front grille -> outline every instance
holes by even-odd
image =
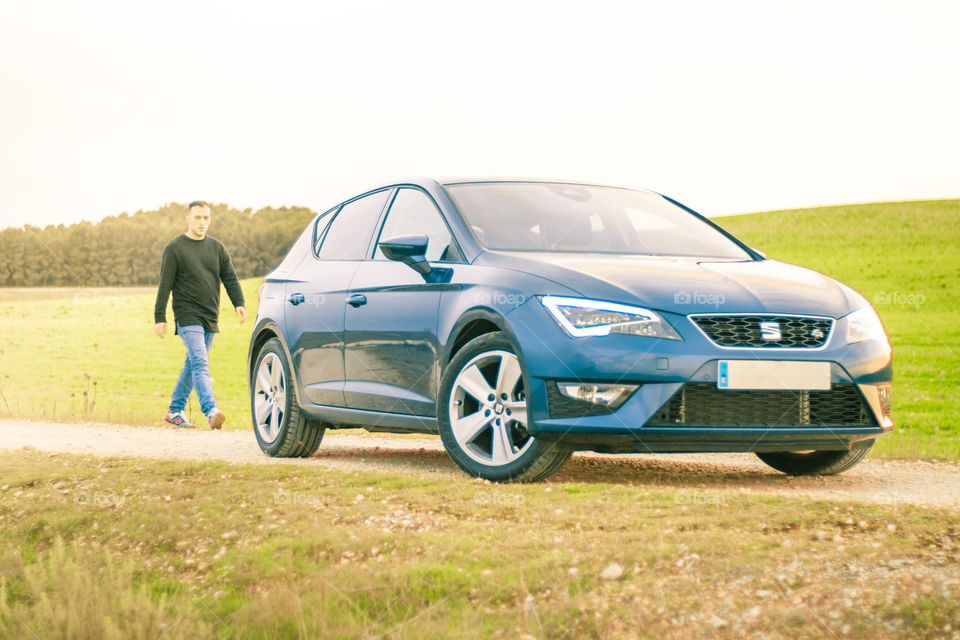
[[[649,419],[645,426],[712,426],[716,427],[781,426],[854,426],[877,425],[855,384],[832,384],[830,391],[751,391],[718,389],[715,383],[691,383],[687,382]]]
[[[756,348],[815,348],[823,346],[826,342],[833,325],[833,320],[829,318],[777,315],[701,315],[690,317],[715,344],[727,347]],[[778,323],[780,339],[765,339],[761,327],[761,323]]]

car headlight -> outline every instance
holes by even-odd
[[[871,307],[867,306],[851,313],[846,316],[847,322],[847,344],[870,340],[874,340],[888,342],[888,338],[885,332],[881,321],[875,310]]]
[[[575,338],[593,336],[604,336],[612,334],[626,334],[669,339],[682,341],[681,337],[672,326],[657,313],[651,310],[639,307],[595,300],[555,296],[544,296],[539,299],[543,305],[551,314],[566,333]]]

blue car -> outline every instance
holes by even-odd
[[[856,465],[891,426],[892,348],[877,313],[858,292],[818,272],[769,259],[701,215],[659,193],[589,183],[527,180],[439,180],[418,178],[382,186],[352,198],[315,217],[261,287],[258,316],[249,348],[248,369],[254,432],[261,449],[271,457],[310,456],[317,450],[326,429],[362,427],[371,431],[439,434],[451,459],[467,473],[493,481],[536,481],[558,470],[576,449],[603,452],[753,452],[775,469],[792,475],[835,474]]]

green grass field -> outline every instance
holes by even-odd
[[[898,432],[881,440],[873,456],[960,459],[960,384],[958,378],[960,331],[958,324],[960,276],[960,200],[855,205],[752,214],[717,219],[723,225],[771,257],[816,269],[851,285],[873,302],[884,319],[895,348],[894,414]],[[152,332],[153,289],[0,289],[0,393],[0,415],[53,420],[87,420],[133,424],[156,424],[162,417],[184,356],[183,344],[175,335],[160,341]],[[218,401],[228,416],[227,428],[249,428],[249,413],[244,366],[259,280],[243,282],[252,320],[239,326],[225,295],[220,329],[210,358]],[[188,409],[195,420],[203,420],[194,396]]]
[[[83,289],[60,288],[56,289],[0,289],[0,321],[4,329],[0,342],[0,415],[64,421],[85,420],[131,424],[155,424],[162,420],[185,356],[183,342],[172,333],[173,312],[168,307],[169,334],[162,340],[153,333],[154,289],[143,288]],[[220,328],[211,352],[211,368],[218,404],[228,416],[227,427],[248,428],[249,409],[244,370],[257,299],[256,288],[261,280],[242,281],[250,318],[241,326],[223,292]],[[187,411],[200,424],[206,423],[193,393]]]
[[[65,639],[348,638],[745,638],[949,638],[960,620],[958,548],[960,544],[960,515],[905,505],[882,506],[751,495],[705,489],[674,490],[633,484],[565,482],[501,486],[460,477],[440,481],[380,472],[338,472],[316,467],[107,459],[23,451],[0,460],[0,637]]]

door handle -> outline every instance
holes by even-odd
[[[353,294],[347,298],[347,303],[355,308],[359,307],[366,304],[367,302],[366,296],[362,294]]]
[[[304,302],[306,297],[301,293],[295,293],[290,295],[289,300],[290,303],[295,306],[300,304]]]

